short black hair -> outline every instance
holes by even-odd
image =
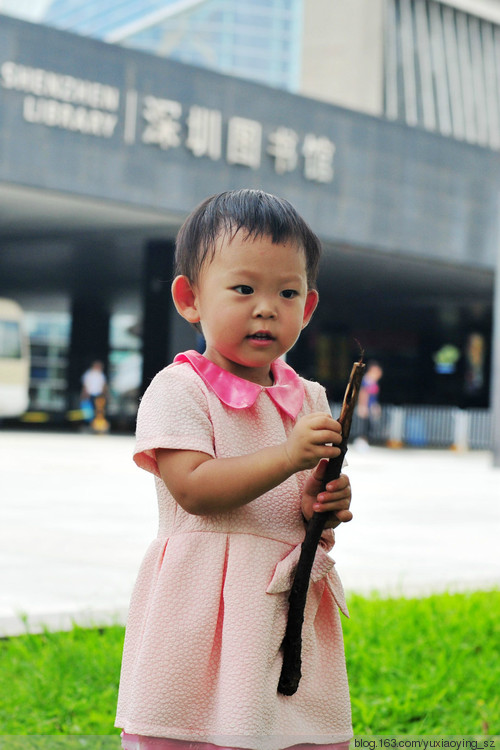
[[[273,243],[293,242],[305,252],[308,289],[315,289],[321,249],[320,240],[288,201],[260,190],[250,189],[241,189],[217,194],[204,200],[187,218],[178,233],[176,241],[175,264],[175,274],[187,276],[191,283],[196,283],[201,268],[208,255],[212,257],[215,252],[217,239],[223,234],[229,234],[231,240],[240,229],[246,230],[246,239],[270,236]]]

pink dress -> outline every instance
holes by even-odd
[[[126,631],[116,724],[130,734],[258,750],[277,750],[299,744],[325,745],[344,742],[352,737],[350,705],[339,610],[348,616],[342,585],[328,551],[333,547],[333,531],[325,531],[315,558],[303,625],[302,680],[293,697],[277,693],[282,658],[280,647],[286,626],[289,592],[305,531],[299,498],[308,472],[300,472],[245,506],[226,513],[208,517],[189,514],[178,505],[159,476],[155,455],[156,447],[201,451],[217,458],[240,456],[285,441],[298,417],[316,411],[330,412],[324,389],[318,384],[304,380],[280,359],[273,364],[274,386],[265,388],[232,375],[192,350],[179,356],[155,377],[142,399],[137,422],[136,464],[155,475],[159,512],[159,533],[148,549],[133,592]]]

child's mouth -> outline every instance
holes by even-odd
[[[259,341],[270,341],[274,340],[274,337],[268,332],[256,332],[256,333],[249,335],[248,338]]]

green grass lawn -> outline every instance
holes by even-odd
[[[420,599],[366,599],[356,596],[349,599],[351,619],[344,627],[353,712],[354,734],[500,734],[500,590],[492,592],[478,592],[467,595],[443,595]]]
[[[467,594],[442,595],[421,599],[381,599],[350,596],[351,620],[343,620],[352,700],[354,730],[356,735],[379,734],[500,734],[500,590]],[[100,630],[75,629],[70,632],[27,635],[0,641],[0,736],[15,735],[117,735],[113,725],[124,631],[121,626]]]

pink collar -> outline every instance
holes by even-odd
[[[281,359],[275,360],[271,365],[271,369],[274,379],[274,386],[264,387],[234,375],[221,368],[193,349],[179,354],[174,359],[174,363],[188,362],[204,381],[216,394],[223,403],[233,408],[240,409],[252,406],[261,392],[266,392],[278,407],[295,420],[303,404],[304,394],[304,387],[297,373]]]

